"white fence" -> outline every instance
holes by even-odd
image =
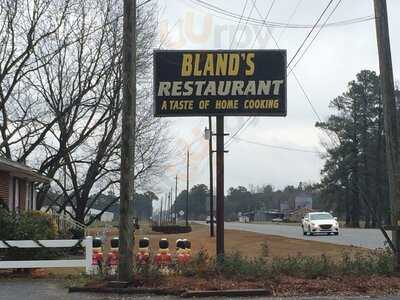
[[[29,268],[41,268],[72,267],[85,267],[87,275],[92,273],[92,243],[93,239],[91,236],[87,236],[85,240],[81,241],[81,245],[85,248],[85,259],[69,260],[42,260],[20,261],[4,261],[0,260],[0,269]],[[8,248],[12,247],[23,248],[42,248],[43,246],[47,248],[73,248],[80,240],[38,240],[39,244],[31,240],[9,240],[4,243],[0,240],[0,248]]]

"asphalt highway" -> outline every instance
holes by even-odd
[[[377,229],[363,229],[341,228],[337,237],[332,235],[328,236],[324,235],[312,236],[303,236],[301,227],[299,226],[280,224],[253,223],[225,222],[225,229],[230,229],[248,231],[263,234],[274,235],[307,240],[313,240],[344,245],[351,245],[373,249],[385,247],[385,239],[382,233]],[[197,222],[203,224],[207,224],[204,222]],[[389,236],[392,236],[389,231]]]

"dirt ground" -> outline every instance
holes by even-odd
[[[269,256],[274,257],[284,257],[302,254],[302,255],[317,256],[324,254],[331,257],[339,256],[345,251],[363,251],[363,249],[358,247],[338,245],[329,243],[288,238],[279,236],[267,235],[243,231],[233,230],[225,230],[225,252],[232,252],[238,251],[245,256],[255,257],[262,255],[262,244],[268,244]],[[149,238],[152,251],[158,251],[158,241],[162,238],[167,238],[170,243],[169,249],[173,253],[175,249],[175,241],[180,238],[185,238],[191,240],[192,248],[192,252],[196,253],[201,249],[206,249],[209,255],[214,255],[216,251],[215,246],[216,242],[215,237],[211,238],[209,234],[209,227],[204,225],[192,224],[193,232],[185,234],[163,234],[151,232],[148,226],[143,226],[135,236],[135,253],[137,250],[137,241],[144,236]],[[107,234],[107,241],[103,248],[107,251],[109,247],[109,240],[113,237],[118,235],[118,228],[111,228]],[[103,230],[99,228],[94,228],[89,230],[89,234],[94,236]]]

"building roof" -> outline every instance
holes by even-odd
[[[23,164],[3,157],[0,157],[0,171],[8,172],[9,173],[16,177],[24,179],[28,181],[39,182],[44,183],[48,183],[52,180],[51,179],[47,177],[42,175],[36,171],[34,169]]]

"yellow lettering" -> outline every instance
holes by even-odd
[[[245,75],[248,76],[252,76],[254,73],[255,68],[254,61],[255,53],[248,53],[246,57],[246,60],[247,68],[245,72]]]
[[[209,76],[214,76],[214,67],[213,54],[207,54],[206,59],[205,68],[204,66],[203,74],[204,76],[211,75]]]
[[[239,69],[240,59],[239,54],[235,54],[233,53],[229,55],[229,62],[228,75],[231,76],[236,76],[238,75]]]
[[[227,74],[228,58],[228,54],[226,53],[222,54],[218,53],[217,56],[216,70],[215,73],[216,76],[220,76],[220,75],[224,76]]]
[[[192,72],[192,55],[190,54],[183,54],[182,62],[181,75],[182,76],[190,76]]]
[[[196,53],[195,56],[194,68],[193,73],[194,76],[201,76],[202,73],[199,67],[200,61],[200,54],[198,53]]]

